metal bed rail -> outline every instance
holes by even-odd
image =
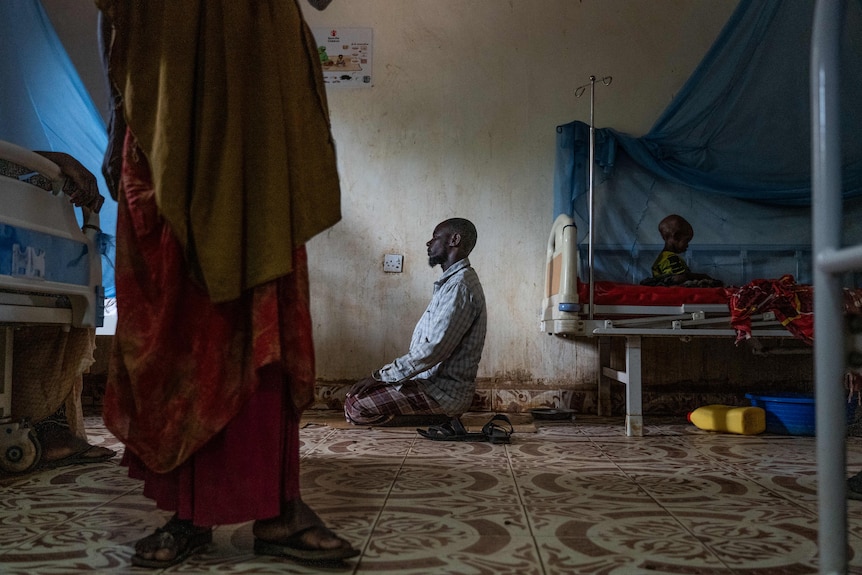
[[[838,0],[818,0],[815,6],[811,50],[810,82],[812,143],[812,222],[813,226],[815,334],[814,357],[817,462],[819,571],[823,574],[842,574],[847,572],[847,534],[845,395],[842,379],[846,363],[845,334],[839,273],[862,269],[862,247],[841,248],[842,213],[841,128],[839,93],[839,66],[840,40],[845,2]]]

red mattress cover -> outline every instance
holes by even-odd
[[[677,306],[683,304],[727,304],[729,300],[728,290],[734,288],[701,288],[679,287],[645,286],[605,281],[599,281],[594,283],[594,305],[630,305],[649,306],[666,305]],[[578,293],[581,303],[589,303],[589,284],[578,281]]]

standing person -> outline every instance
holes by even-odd
[[[476,384],[475,380],[485,341],[487,318],[484,292],[478,277],[468,258],[477,241],[477,229],[468,219],[452,218],[437,225],[426,245],[430,267],[442,266],[443,274],[435,283],[433,297],[415,328],[408,352],[353,385],[347,394],[344,407],[346,419],[354,424],[375,425],[386,423],[397,416],[440,415],[456,418],[468,410],[472,402]]]
[[[116,279],[118,319],[104,406],[105,426],[127,445],[124,460],[132,477],[144,479],[144,495],[174,515],[165,525],[136,543],[132,564],[158,569],[176,564],[212,540],[212,526],[254,520],[255,552],[308,561],[335,561],[360,553],[330,530],[302,500],[299,485],[299,424],[301,412],[312,402],[315,377],[305,242],[340,219],[340,190],[321,69],[313,37],[295,0],[218,1],[202,0],[96,0],[108,25],[101,28],[116,115],[104,166],[107,181],[118,183],[117,264]]]

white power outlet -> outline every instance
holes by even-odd
[[[401,273],[402,271],[403,255],[399,254],[387,254],[384,256],[383,267],[383,271],[386,273]]]

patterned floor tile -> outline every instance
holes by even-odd
[[[816,468],[804,472],[781,474],[754,472],[745,471],[745,475],[754,482],[760,485],[775,497],[784,500],[792,501],[796,505],[804,507],[811,511],[816,512],[818,501],[816,474]]]
[[[134,494],[112,499],[94,507],[78,503],[76,499],[69,499],[60,507],[53,503],[45,504],[33,499],[32,508],[23,510],[17,515],[9,515],[0,529],[0,534],[7,530],[6,520],[11,524],[38,523],[38,536],[15,544],[11,541],[2,548],[8,551],[0,556],[0,563],[11,568],[29,569],[33,564],[58,562],[77,566],[92,565],[94,571],[108,572],[121,567],[127,568],[132,546],[136,540],[150,533],[155,527],[164,523],[163,513],[156,510],[153,505],[140,494]],[[44,568],[40,567],[35,572],[42,573]],[[44,522],[53,518],[52,524]]]
[[[607,457],[600,446],[586,438],[569,438],[563,439],[553,436],[542,435],[526,440],[516,439],[508,449],[510,459],[513,466],[518,468],[535,466],[555,468],[589,468],[598,465],[613,465]]]
[[[623,418],[576,417],[574,423],[533,425],[520,419],[510,445],[428,441],[409,428],[371,428],[346,425],[335,416],[332,426],[324,416],[307,418],[301,430],[302,486],[304,498],[330,526],[363,552],[361,556],[336,566],[308,566],[282,559],[254,556],[251,523],[216,527],[212,546],[163,573],[285,573],[522,575],[603,574],[791,575],[818,572],[816,442],[813,438],[768,435],[744,436],[706,432],[674,419],[648,418],[644,438],[625,437]],[[24,575],[139,572],[128,565],[134,542],[165,522],[168,516],[140,494],[141,486],[118,465],[123,447],[95,417],[86,421],[91,442],[118,450],[118,456],[106,463],[56,469],[0,480],[0,572]],[[862,502],[848,501],[848,573],[862,573]],[[848,475],[862,469],[862,437],[847,440]],[[470,414],[479,427],[489,414]]]
[[[313,455],[316,460],[321,461],[329,459],[362,458],[370,455],[377,458],[396,459],[402,459],[408,452],[414,440],[412,435],[403,437],[381,434],[371,434],[360,431],[357,436],[348,431],[340,431],[327,437],[327,441],[319,443],[305,453],[306,457]]]
[[[738,501],[741,507],[759,505],[769,506],[785,500],[759,483],[743,475],[699,468],[685,473],[657,470],[628,471],[629,478],[659,503],[666,506],[717,505],[725,505]]]
[[[449,499],[457,497],[481,497],[517,503],[517,491],[515,481],[507,466],[495,466],[482,461],[477,461],[469,464],[463,463],[456,465],[446,464],[445,460],[423,460],[419,462],[405,464],[401,469],[389,495],[390,500],[425,498],[430,502],[439,499]]]
[[[334,500],[354,501],[358,499],[364,501],[385,500],[398,473],[401,463],[372,458],[352,458],[341,460],[333,460],[319,461],[312,457],[304,462],[301,473],[301,484],[303,492],[307,494],[321,493]]]
[[[379,573],[454,573],[489,574],[504,573],[519,574],[542,573],[534,541],[522,527],[509,522],[505,516],[481,513],[459,515],[442,506],[428,506],[420,504],[415,507],[407,505],[387,506],[375,527],[374,535],[364,551],[360,565],[360,572]]]
[[[639,468],[654,467],[669,469],[684,469],[691,466],[714,467],[717,463],[715,457],[709,457],[699,449],[689,440],[683,437],[674,436],[662,437],[654,436],[652,437],[630,438],[623,440],[596,439],[596,443],[600,446],[604,455],[612,462],[621,467]]]
[[[480,459],[484,462],[497,465],[506,465],[509,457],[510,450],[524,440],[517,434],[512,437],[512,445],[497,445],[484,442],[460,442],[434,441],[418,437],[413,444],[410,453],[411,458],[422,459],[444,459],[455,465]]]
[[[678,512],[674,515],[696,538],[704,543],[724,563],[734,569],[744,569],[751,572],[796,573],[816,573],[817,540],[816,517],[785,505],[779,508],[759,508],[744,515],[737,513],[724,513],[694,509],[686,513]]]
[[[528,471],[518,471],[518,485],[520,494],[525,506],[558,504],[575,505],[590,508],[614,509],[653,503],[653,498],[626,475],[615,467],[596,467],[592,468],[570,469],[550,468],[545,470],[534,468]]]
[[[539,539],[538,544],[546,575],[567,575],[575,573],[582,575],[640,575],[657,573],[662,574],[684,574],[727,575],[732,572],[704,545],[671,523],[660,524],[634,518],[629,522],[620,522],[613,525],[599,525],[586,537],[569,537],[565,536]]]
[[[778,465],[783,472],[789,470],[794,466],[805,469],[816,466],[816,450],[813,438],[802,437],[791,439],[769,439],[765,437],[758,436],[732,441],[728,437],[723,441],[715,441],[708,444],[704,443],[698,446],[702,451],[719,460],[731,465],[768,470]]]

